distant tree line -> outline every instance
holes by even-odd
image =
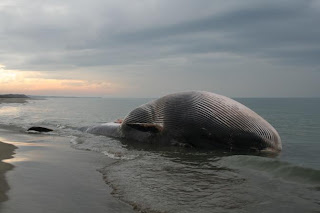
[[[4,95],[0,95],[0,98],[29,98],[29,97],[23,94],[2,94]]]

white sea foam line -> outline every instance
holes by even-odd
[[[109,151],[103,151],[102,153],[107,156],[113,159],[122,160],[131,160],[136,158],[138,156],[134,155],[124,155],[124,153],[119,152],[113,153],[107,152]]]

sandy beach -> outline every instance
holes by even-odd
[[[16,147],[10,144],[5,144],[7,143],[0,142],[0,202],[4,202],[4,201],[8,200],[6,193],[9,189],[9,186],[6,180],[5,173],[10,170],[13,169],[13,165],[10,164],[5,162],[2,162],[2,160],[12,158],[13,153],[14,155],[14,150]]]
[[[116,199],[110,194],[112,190],[103,182],[102,175],[97,170],[99,166],[106,165],[114,162],[106,157],[97,153],[79,150],[71,149],[68,139],[56,135],[28,134],[14,132],[0,128],[0,159],[7,159],[0,163],[0,210],[2,213],[9,212],[90,212],[133,212],[132,207]]]

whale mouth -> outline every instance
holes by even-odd
[[[259,151],[262,153],[280,153],[282,151],[282,147],[280,146],[277,146],[273,147],[267,147]]]
[[[273,155],[277,155],[281,152],[279,150],[271,149],[267,148],[267,149],[260,150],[260,153],[263,154],[270,155],[268,154]]]
[[[268,140],[266,141],[267,145],[267,146],[261,150],[261,152],[266,153],[280,153],[282,150],[282,143],[280,137],[276,131],[274,134],[273,140]]]
[[[267,147],[260,149],[257,147],[250,147],[246,148],[242,147],[236,147],[231,151],[240,152],[255,153],[259,155],[273,156],[277,156],[281,151],[282,150],[277,148],[271,147]]]
[[[97,125],[87,127],[83,127],[79,129],[79,130],[84,132],[93,134],[98,135],[102,135],[112,137],[121,137],[120,130],[120,123],[110,122],[109,123],[105,123]]]

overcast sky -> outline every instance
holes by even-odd
[[[205,90],[233,97],[319,97],[320,87],[320,0],[314,0],[240,0],[92,0],[88,1],[70,0],[0,0],[0,93],[20,93],[50,95],[64,95],[122,97],[156,97],[172,92],[188,90]]]

